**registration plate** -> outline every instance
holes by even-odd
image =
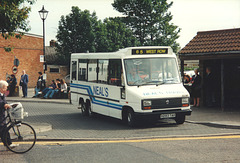
[[[168,118],[172,118],[176,117],[176,113],[173,113],[169,114],[161,114],[160,117],[161,119]]]

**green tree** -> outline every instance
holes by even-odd
[[[121,48],[132,46],[136,46],[137,42],[133,36],[132,31],[128,28],[126,26],[119,18],[108,18],[103,21],[99,20],[98,19],[95,12],[92,14],[87,10],[82,11],[77,7],[72,7],[72,10],[70,14],[66,16],[62,16],[59,22],[58,30],[57,35],[57,48],[59,61],[57,63],[62,64],[69,65],[70,61],[70,57],[71,53],[80,53],[89,51],[90,52],[110,52],[119,50]]]
[[[147,45],[152,45],[171,46],[176,53],[179,48],[179,44],[176,41],[179,37],[180,28],[169,22],[172,20],[172,16],[168,9],[172,6],[173,2],[168,3],[167,0],[114,0],[114,3],[111,5],[117,10],[127,16],[122,19],[127,25],[127,26],[131,28],[135,36],[140,42],[140,44],[144,46]]]
[[[132,31],[128,28],[126,26],[119,18],[107,18],[102,22],[104,23],[99,23],[99,25],[96,29],[96,51],[99,52],[111,52],[116,51],[122,48],[134,46],[138,45],[138,42],[134,36],[133,38],[133,34]]]
[[[95,39],[94,32],[94,27],[97,23],[97,19],[95,11],[92,15],[88,10],[81,11],[78,7],[73,6],[70,14],[66,16],[61,16],[59,23],[57,34],[57,50],[60,55],[59,57],[62,58],[65,64],[69,64],[71,52],[72,53],[88,52],[87,51],[93,52],[95,51],[94,40]]]
[[[1,0],[0,3],[0,30],[2,37],[4,37],[6,39],[12,37],[10,36],[15,36],[16,38],[20,38],[22,34],[24,33],[20,32],[20,35],[15,35],[15,32],[21,30],[26,32],[30,30],[30,28],[27,21],[28,15],[31,9],[30,7],[27,7],[22,4],[27,3],[28,3],[31,5],[33,4],[35,0]]]

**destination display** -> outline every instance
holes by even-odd
[[[168,54],[168,48],[159,48],[157,49],[132,49],[132,55],[139,55],[154,54]]]

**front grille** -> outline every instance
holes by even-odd
[[[182,107],[182,98],[167,98],[163,99],[156,99],[152,100],[152,104],[151,109],[158,109],[167,108],[171,108]]]

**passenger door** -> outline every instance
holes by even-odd
[[[78,103],[78,95],[75,93],[73,92],[77,92],[77,88],[73,85],[76,84],[77,84],[77,59],[73,59],[71,60],[70,71],[71,69],[70,74],[70,84],[71,98],[71,102],[76,105],[78,105],[77,101]]]
[[[110,59],[109,62],[109,73],[108,77],[109,85],[109,93],[108,104],[110,112],[109,111],[110,116],[117,117],[115,118],[120,118],[121,116],[121,110],[122,108],[120,104],[121,98],[121,90],[123,87],[122,67],[122,64],[120,59]]]

